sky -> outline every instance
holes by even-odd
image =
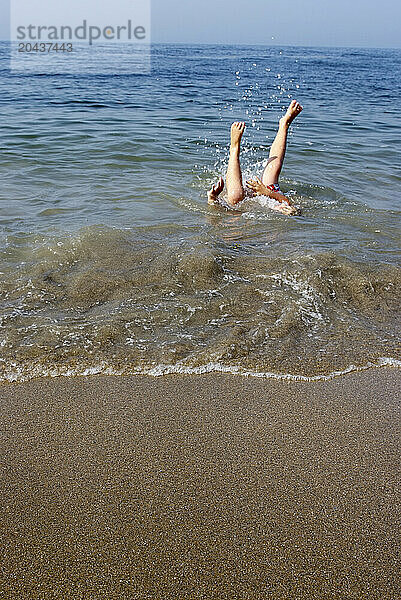
[[[248,44],[322,46],[381,47],[401,48],[401,0],[303,0],[202,0],[151,0],[152,12],[152,41],[156,43],[177,43]],[[9,10],[10,0],[0,0],[0,39],[8,39]],[[85,0],[82,0],[82,18],[85,18]],[[101,2],[97,13],[101,16]],[[144,0],[132,0],[133,3]],[[115,5],[120,0],[113,0]]]

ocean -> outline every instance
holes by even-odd
[[[401,273],[399,259],[401,192],[401,138],[400,134],[401,50],[285,47],[155,45],[152,50],[152,72],[148,75],[28,75],[8,71],[8,43],[0,43],[0,381],[22,381],[37,377],[95,374],[150,374],[228,372],[244,376],[317,379],[376,365],[400,366],[400,323]],[[281,115],[294,97],[305,107],[292,126],[280,185],[302,213],[291,218],[273,211],[265,198],[245,200],[236,212],[207,206],[206,191],[226,170],[230,124],[237,119],[246,121],[242,155],[243,178],[260,176]]]

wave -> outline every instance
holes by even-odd
[[[63,368],[52,367],[48,368],[37,367],[33,369],[26,370],[10,365],[7,373],[0,377],[0,382],[9,383],[21,383],[40,378],[71,377],[84,377],[97,375],[112,376],[144,376],[159,377],[171,375],[198,375],[214,373],[225,374],[254,378],[271,379],[287,381],[301,381],[305,382],[326,381],[354,372],[359,372],[374,368],[401,368],[401,361],[394,358],[381,357],[374,361],[361,366],[351,365],[343,369],[324,374],[312,376],[306,376],[301,374],[265,372],[248,370],[240,367],[236,367],[215,363],[211,363],[196,367],[189,367],[177,364],[162,364],[147,368],[118,369],[105,363],[96,366],[76,368],[67,367]]]
[[[202,236],[197,229],[185,240],[185,228],[162,229],[163,235],[152,229],[123,230],[99,226],[85,228],[76,234],[62,237],[30,236],[16,240],[0,253],[2,277],[0,284],[1,317],[0,322],[0,380],[18,380],[49,374],[83,374],[92,370],[112,373],[199,372],[216,367],[240,374],[263,374],[312,378],[343,372],[352,364],[356,368],[398,355],[400,326],[401,270],[394,265],[347,259],[335,252],[322,252],[293,248],[284,253],[282,247],[243,245]]]

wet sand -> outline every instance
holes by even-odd
[[[44,380],[0,386],[2,445],[1,510],[2,562],[1,599],[155,599],[159,600],[232,599],[392,599],[399,597],[397,558],[400,468],[400,370],[378,369],[344,376],[328,382],[301,383],[212,375],[156,378],[95,376],[86,378]]]

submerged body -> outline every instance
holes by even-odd
[[[281,192],[279,184],[279,177],[285,157],[288,131],[290,125],[297,115],[302,111],[302,106],[294,99],[290,104],[285,115],[280,119],[278,131],[271,147],[268,160],[262,178],[246,182],[247,187],[254,195],[263,195],[271,198],[279,202],[278,211],[288,215],[297,215],[297,210],[286,196]],[[245,122],[233,122],[231,129],[231,138],[229,162],[226,177],[227,195],[225,200],[227,205],[232,208],[244,199],[246,191],[243,184],[240,162],[240,146],[245,127]],[[224,191],[224,181],[221,177],[208,193],[208,203],[213,206],[219,203],[219,195]]]

